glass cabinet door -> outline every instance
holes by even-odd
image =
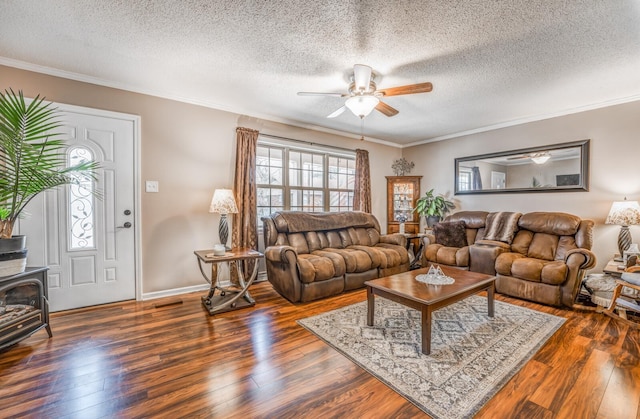
[[[400,225],[404,223],[404,232],[410,234],[415,234],[419,232],[419,216],[413,211],[417,200],[420,194],[420,182],[421,176],[387,176],[387,198],[388,202],[387,225],[387,233],[395,233],[400,232]]]

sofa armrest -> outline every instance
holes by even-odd
[[[297,263],[298,257],[297,253],[293,247],[286,245],[272,246],[266,248],[264,254],[268,280],[279,293],[292,302],[297,302],[301,300],[302,292],[302,284],[300,280]]]
[[[504,242],[491,240],[487,240],[481,239],[483,240],[478,240],[473,244],[476,245],[494,247],[504,249],[507,251],[511,251],[511,246],[508,244]]]
[[[379,240],[381,243],[385,243],[403,246],[403,247],[407,248],[407,239],[405,235],[399,233],[395,233],[393,234],[381,235]]]
[[[562,303],[566,306],[571,306],[574,304],[585,270],[595,267],[596,261],[596,257],[592,251],[582,248],[577,248],[567,252],[564,261],[568,268],[567,280],[561,286],[561,293]]]
[[[497,257],[503,253],[508,252],[512,249],[509,244],[503,242],[488,240],[478,240],[477,242],[469,247],[470,270],[476,272],[492,275],[496,275],[496,270],[495,265]]]
[[[425,248],[430,244],[434,244],[436,243],[435,236],[432,234],[426,233],[422,238],[423,244]]]
[[[596,264],[596,257],[594,253],[589,250],[582,248],[575,249],[569,250],[565,256],[565,263],[570,267],[574,267],[581,270],[585,270],[593,268]]]
[[[278,246],[271,246],[266,248],[264,254],[266,260],[277,263],[284,263],[295,264],[297,259],[297,253],[293,247],[286,245],[282,245]]]

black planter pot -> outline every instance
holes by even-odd
[[[427,226],[430,228],[434,227],[432,226],[434,225],[440,221],[440,217],[438,216],[427,216],[426,218]]]
[[[26,265],[27,252],[26,245],[26,236],[21,235],[19,236],[14,236],[8,239],[0,239],[0,276],[6,276],[13,275],[24,272]]]

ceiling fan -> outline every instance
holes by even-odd
[[[513,160],[529,158],[535,163],[538,164],[542,164],[544,163],[551,158],[551,154],[547,151],[543,151],[543,152],[534,153],[530,154],[525,154],[520,156],[510,157],[506,159],[509,160]]]
[[[371,113],[374,109],[389,117],[395,116],[399,111],[379,99],[389,96],[396,96],[410,94],[431,92],[433,88],[432,84],[428,82],[382,89],[378,90],[375,81],[375,75],[372,71],[372,68],[366,65],[356,64],[353,69],[353,73],[348,89],[348,93],[297,92],[301,96],[323,96],[348,97],[343,106],[326,117],[329,118],[334,118],[340,115],[347,109],[351,110],[354,114],[362,119]]]

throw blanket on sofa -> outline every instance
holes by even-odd
[[[518,212],[494,212],[488,214],[486,220],[486,225],[484,239],[487,240],[499,241],[511,244],[518,226],[518,222],[522,214]]]

